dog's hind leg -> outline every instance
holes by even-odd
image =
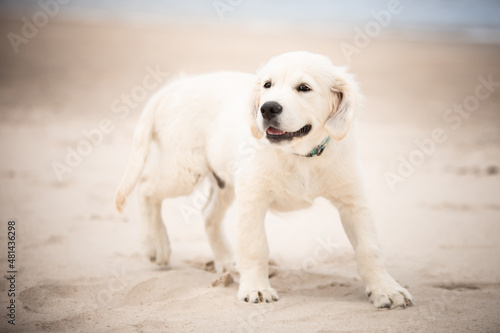
[[[147,257],[153,262],[159,265],[164,266],[168,265],[171,251],[170,244],[166,228],[162,218],[162,203],[164,199],[190,194],[195,187],[197,182],[193,181],[186,181],[181,177],[175,177],[158,169],[146,177],[142,180],[139,189],[139,200],[142,223],[143,223],[143,239]]]
[[[204,210],[205,227],[209,241],[214,257],[215,268],[218,273],[234,271],[234,261],[232,251],[224,232],[223,221],[227,209],[231,204],[234,198],[234,189],[226,185],[215,173],[208,176],[211,185],[209,198]]]

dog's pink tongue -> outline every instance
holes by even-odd
[[[287,132],[271,127],[270,126],[267,130],[267,133],[273,135],[282,135],[286,133]]]

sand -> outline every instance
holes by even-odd
[[[267,31],[243,27],[111,22],[76,23],[60,18],[53,20],[15,54],[7,39],[2,37],[0,51],[0,167],[1,273],[7,277],[7,221],[16,219],[15,326],[7,324],[9,280],[1,279],[1,332],[256,332],[500,332],[500,86],[478,88],[481,79],[500,81],[500,45],[454,43],[434,36],[430,41],[386,32],[353,57],[349,67],[357,76],[366,97],[365,109],[360,116],[360,138],[368,188],[389,271],[416,298],[417,306],[403,310],[376,310],[368,301],[353,258],[353,252],[343,232],[337,211],[322,199],[313,208],[295,213],[268,216],[267,226],[273,263],[271,283],[282,297],[278,303],[254,305],[236,300],[237,284],[213,272],[210,265],[211,256],[198,209],[203,205],[203,195],[167,201],[163,210],[173,249],[170,267],[161,270],[141,255],[137,193],[133,193],[123,216],[114,211],[113,196],[127,161],[133,130],[147,97],[155,90],[142,88],[146,76],[149,83],[162,83],[181,73],[194,74],[223,70],[254,71],[271,56],[296,49],[326,54],[338,65],[348,64],[339,47],[342,42],[352,43],[353,36],[332,31]],[[1,36],[21,30],[20,17],[3,17],[0,21]],[[385,177],[398,175],[398,167],[411,159],[415,162],[392,190]],[[448,108],[468,102],[467,117],[449,113]],[[230,211],[225,222],[231,242],[234,238],[234,213]],[[67,157],[73,165],[58,176],[53,167],[67,164]],[[86,153],[80,159],[68,152],[78,149]],[[132,94],[136,97],[126,104],[121,96]],[[484,98],[474,98],[477,88]]]

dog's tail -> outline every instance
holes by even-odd
[[[132,147],[127,167],[124,175],[115,195],[115,205],[118,211],[122,212],[127,197],[134,188],[138,180],[141,175],[148,156],[150,145],[153,135],[154,118],[156,110],[159,106],[161,99],[158,93],[146,104],[138,124],[134,133]]]

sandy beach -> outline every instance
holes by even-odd
[[[72,21],[55,18],[15,52],[7,38],[2,37],[0,49],[0,210],[1,332],[475,332],[500,332],[500,45],[452,41],[436,36],[429,40],[386,32],[347,60],[339,45],[353,42],[353,36],[332,31],[264,31],[247,27],[176,24]],[[370,197],[389,272],[415,296],[417,306],[401,310],[376,310],[368,301],[355,264],[353,251],[342,229],[337,211],[321,198],[312,209],[294,213],[266,216],[272,262],[271,283],[281,296],[279,303],[251,305],[236,299],[237,283],[211,284],[219,278],[210,265],[211,254],[201,218],[202,197],[197,196],[165,201],[163,211],[173,250],[170,267],[162,269],[149,262],[141,251],[137,192],[132,193],[124,214],[114,211],[113,196],[127,162],[133,131],[146,100],[158,87],[181,73],[189,75],[224,70],[253,72],[274,55],[299,49],[327,55],[337,65],[348,65],[356,75],[367,101],[359,119],[361,150]],[[16,220],[15,297],[9,297],[7,234],[9,220]],[[1,36],[21,30],[20,16],[0,19]],[[234,239],[234,214],[232,209],[224,221],[231,243]],[[9,300],[15,299],[15,325],[8,324]]]

